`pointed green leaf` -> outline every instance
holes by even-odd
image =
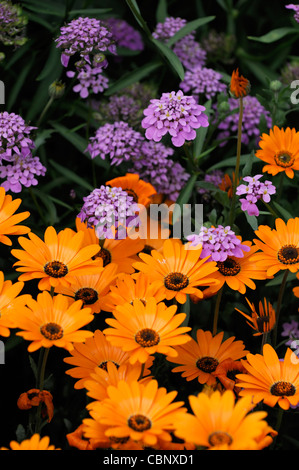
[[[185,79],[184,78],[185,72],[182,64],[180,60],[176,54],[169,48],[169,46],[154,38],[150,39],[155,46],[156,46],[160,53],[167,61],[173,70],[178,76],[181,80]]]
[[[259,37],[252,36],[248,36],[248,39],[255,41],[269,44],[277,41],[290,34],[299,34],[299,33],[298,29],[293,28],[289,27],[281,27],[283,28],[278,28],[271,31]]]
[[[193,31],[194,31],[201,26],[210,22],[214,20],[216,16],[207,16],[209,17],[199,18],[197,19],[189,22],[174,35],[167,41],[167,45],[170,47],[171,46],[188,34],[189,34]]]

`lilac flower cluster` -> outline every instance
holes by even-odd
[[[133,167],[128,171],[134,173],[138,173],[141,179],[152,184],[155,188],[157,193],[165,195],[168,198],[175,201],[183,187],[186,183],[190,176],[179,162],[175,162],[170,158],[174,152],[172,148],[164,146],[161,142],[145,141],[142,145],[139,153],[133,160]]]
[[[213,184],[217,189],[222,182],[224,175],[224,173],[220,170],[215,170],[210,173],[205,174],[204,178],[204,182],[207,182]],[[199,187],[198,189],[198,193],[205,197],[207,199],[210,191],[208,189]]]
[[[132,50],[141,51],[144,49],[144,45],[141,34],[134,28],[125,20],[118,18],[110,18],[105,21],[112,33],[112,34],[116,41],[118,46],[126,48]]]
[[[195,129],[202,127],[207,127],[209,124],[207,116],[203,112],[206,107],[197,104],[193,96],[185,96],[181,90],[177,92],[163,93],[160,99],[154,99],[150,100],[150,104],[143,112],[146,117],[142,121],[141,125],[146,131],[145,135],[147,139],[159,142],[163,136],[169,133],[171,137],[172,144],[176,147],[180,147],[184,144],[186,140],[194,140],[196,136]]]
[[[210,261],[223,262],[230,256],[232,256],[240,258],[244,256],[244,251],[248,252],[251,248],[246,245],[243,245],[230,226],[223,227],[221,224],[216,227],[210,227],[210,228],[203,226],[200,230],[198,235],[193,234],[187,237],[193,247],[200,245],[202,246],[202,251],[200,256],[202,259],[209,256]]]
[[[121,188],[102,185],[101,187],[93,190],[88,196],[83,198],[84,203],[78,215],[82,222],[86,222],[88,227],[94,227],[98,238],[100,239],[107,238],[125,238],[127,227],[137,226],[139,223],[139,206],[129,194]]]
[[[117,166],[135,157],[138,153],[141,145],[144,140],[143,136],[132,128],[125,121],[119,121],[112,124],[108,123],[98,128],[94,136],[90,138],[90,142],[87,147],[86,151],[90,153],[92,159],[99,155],[104,160],[108,154],[112,165]]]
[[[297,23],[299,23],[299,5],[295,4],[288,4],[290,5],[285,5],[285,8],[294,10],[295,14],[294,12],[294,18]]]
[[[23,14],[21,9],[19,5],[15,5],[10,1],[2,1],[0,4],[0,42],[7,46],[20,46],[24,44],[27,40],[26,33],[27,17]]]
[[[191,92],[193,96],[199,99],[199,96],[203,96],[207,99],[211,99],[218,93],[226,91],[227,87],[225,83],[221,82],[222,76],[219,72],[213,70],[213,69],[205,67],[198,65],[191,69],[186,71],[184,79],[180,84],[180,88],[186,93]]]
[[[38,157],[32,157],[32,150],[36,147],[33,141],[30,137],[30,132],[37,128],[32,126],[27,126],[23,118],[17,114],[4,111],[0,115],[0,177],[6,180],[1,184],[7,191],[10,190],[13,192],[21,192],[22,186],[29,187],[38,184],[36,176],[44,176],[46,172],[46,168],[41,163]]]
[[[259,124],[260,126],[260,120],[262,116],[266,119],[266,125],[269,130],[272,126],[272,120],[269,111],[264,108],[256,97],[248,95],[243,99],[243,106],[242,143],[247,146],[252,138],[255,140],[254,144],[257,144],[259,139],[260,133]],[[220,131],[217,137],[220,140],[229,138],[231,135],[235,135],[238,129],[239,113],[238,112],[227,115],[217,126]],[[233,98],[229,98],[228,101],[230,111],[235,111],[239,106],[239,101]],[[222,142],[221,146],[225,145],[226,142]]]
[[[186,69],[190,69],[198,65],[205,66],[206,58],[206,52],[195,39],[195,31],[193,31],[176,42],[173,47],[173,50],[180,60]],[[187,20],[177,17],[167,17],[163,23],[158,23],[152,35],[156,39],[165,42],[172,37],[187,24]]]
[[[248,176],[243,178],[244,181],[248,182],[248,185],[242,184],[236,188],[236,192],[237,196],[246,194],[246,197],[240,199],[241,204],[241,208],[244,212],[247,211],[248,215],[252,215],[259,216],[259,210],[256,204],[258,200],[262,199],[265,203],[269,203],[271,199],[271,195],[276,194],[276,189],[272,182],[270,181],[261,182],[260,179],[263,175],[260,174],[253,177]]]
[[[281,334],[281,336],[289,338],[285,344],[287,346],[292,346],[292,344],[295,340],[299,340],[299,325],[298,321],[292,320],[290,321],[292,322],[286,322],[282,324],[283,330]]]
[[[103,67],[101,66],[91,67],[88,63],[79,70],[77,77],[79,83],[72,88],[74,92],[80,93],[80,97],[84,99],[88,97],[91,92],[95,94],[103,91],[108,88],[109,80],[106,76],[103,75]],[[69,71],[65,74],[70,78],[73,78],[77,73],[73,71]]]
[[[84,17],[80,17],[73,20],[60,29],[60,36],[55,41],[57,44],[57,48],[62,49],[61,61],[63,66],[67,67],[71,56],[78,54],[82,59],[88,63],[91,63],[91,54],[108,51],[116,55],[116,50],[115,41],[111,32],[101,21],[95,18]]]

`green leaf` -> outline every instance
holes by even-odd
[[[209,172],[210,171],[220,168],[227,167],[235,167],[236,161],[236,157],[230,157],[221,161],[209,168]],[[246,155],[242,155],[240,159],[240,163],[241,165],[246,164],[247,161],[250,154],[244,154]],[[257,160],[252,163],[258,163],[258,158]]]
[[[287,35],[292,34],[299,34],[299,33],[298,29],[293,28],[289,27],[281,27],[283,28],[278,28],[271,31],[259,37],[252,36],[248,36],[248,39],[268,44],[275,42],[279,40]]]
[[[177,200],[176,201],[172,217],[173,224],[174,224],[179,221],[180,218],[182,213],[182,209],[183,205],[188,203],[192,194],[193,190],[195,184],[197,179],[197,175],[192,175],[189,179],[187,183],[182,190]]]
[[[110,8],[89,8],[91,9],[86,8],[88,9],[77,9],[71,10],[68,14],[69,17],[74,17],[80,15],[89,16],[91,15],[96,16],[100,16],[107,13],[111,12],[112,9]]]
[[[110,96],[116,93],[133,84],[138,82],[147,76],[159,67],[161,67],[161,63],[156,61],[155,62],[151,62],[144,65],[138,68],[131,72],[125,74],[118,80],[111,85],[109,87],[104,93],[105,96]]]
[[[160,53],[166,60],[169,64],[173,71],[177,74],[180,79],[180,80],[184,80],[185,71],[181,62],[177,55],[171,50],[169,46],[154,38],[151,38],[152,43],[156,46]]]
[[[209,17],[199,18],[197,19],[189,22],[167,41],[167,44],[169,47],[176,43],[179,40],[188,34],[195,30],[201,26],[210,22],[214,20],[216,16],[207,16]]]
[[[148,27],[146,22],[143,18],[141,14],[140,10],[136,1],[137,0],[126,0],[126,2],[135,18],[140,27],[144,30],[148,37],[151,37],[151,32]]]
[[[195,159],[199,157],[202,151],[202,150],[208,129],[208,127],[201,127],[196,130],[196,137],[194,141],[193,148],[193,156]],[[211,99],[204,104],[204,105],[206,109],[204,112],[208,117],[211,109]]]
[[[54,203],[50,200],[49,196],[36,188],[30,188],[35,197],[39,198],[42,203],[43,204],[45,209],[43,212],[43,222],[48,224],[46,225],[54,225],[58,220],[58,218],[56,208]]]
[[[36,79],[38,81],[44,80],[50,76],[55,69],[58,78],[60,74],[63,67],[61,63],[60,58],[61,53],[57,48],[55,44],[52,44],[52,46],[49,52],[49,55],[44,67]]]
[[[7,103],[7,110],[10,111],[13,107],[22,88],[28,76],[35,61],[35,54],[31,54],[31,55],[30,59],[28,59],[23,68],[12,88],[9,95]]]
[[[85,188],[89,191],[93,191],[94,187],[88,183],[85,179],[80,177],[78,174],[67,168],[50,159],[50,164],[60,173],[64,176],[66,176],[69,180],[74,182],[80,186]]]
[[[168,16],[167,5],[167,0],[159,0],[159,2],[156,11],[156,23],[163,23],[167,16]]]
[[[279,211],[282,216],[286,221],[294,217],[294,216],[283,207],[279,204],[277,202],[273,201],[273,205],[277,211]]]
[[[248,215],[247,211],[245,211],[245,214],[247,221],[253,230],[254,231],[258,229],[258,224],[257,217],[253,215]]]
[[[50,15],[52,16],[63,17],[65,13],[65,10],[63,6],[52,2],[51,3],[50,5],[42,4],[44,3],[40,2],[36,5],[30,4],[28,3],[25,5],[23,7],[26,12],[26,8],[27,9],[35,13],[42,14]]]

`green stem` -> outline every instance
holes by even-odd
[[[281,199],[282,191],[283,187],[284,179],[285,172],[283,170],[280,175],[280,179],[278,187],[276,202],[279,203],[280,197]]]
[[[47,361],[49,353],[49,348],[44,348],[46,349],[41,350],[41,356],[39,357],[42,357],[40,369],[38,373],[38,388],[41,392],[42,391],[44,387],[44,382],[46,366]],[[35,433],[40,433],[41,427],[41,411],[42,403],[40,403],[37,409],[35,428]]]
[[[214,311],[213,326],[213,336],[217,334],[217,327],[218,323],[219,311],[221,301],[223,290],[223,285],[222,287],[218,292],[217,294],[215,307]]]
[[[279,216],[269,204],[264,201],[263,200],[262,198],[263,205],[264,204],[267,209],[275,218],[279,218]]]
[[[43,213],[35,195],[31,187],[29,187],[29,192],[33,200],[35,206],[37,210],[40,217],[45,225],[46,225],[46,221],[45,221]]]
[[[276,311],[276,322],[273,331],[273,344],[274,350],[276,347],[277,335],[278,323],[281,306],[283,296],[286,284],[289,271],[290,270],[286,269],[283,278],[282,283],[281,283],[278,297]]]
[[[277,432],[278,434],[281,427],[283,417],[284,413],[284,411],[283,409],[279,407],[277,416],[276,423],[274,428]],[[278,435],[276,435],[273,440],[272,444],[271,445],[271,450],[274,450],[276,443]]]
[[[52,98],[51,96],[44,108],[37,122],[36,127],[39,127],[41,122],[48,110],[52,104],[54,100],[53,96]]]
[[[241,96],[239,99],[239,118],[238,122],[237,145],[237,150],[235,170],[235,177],[233,180],[232,195],[232,199],[230,212],[229,217],[229,224],[232,228],[232,226],[234,222],[235,215],[236,197],[236,189],[238,182],[239,176],[240,162],[241,152],[241,148],[242,140],[241,142],[242,135],[242,131],[243,109],[243,99]]]

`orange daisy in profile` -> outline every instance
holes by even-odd
[[[282,219],[275,219],[275,229],[271,229],[270,227],[265,225],[259,226],[255,233],[259,238],[260,240],[256,239],[252,240],[260,251],[259,251],[253,255],[251,259],[259,269],[265,269],[268,277],[274,276],[278,272],[282,270],[288,270],[293,273],[296,273],[299,269],[299,218],[289,219],[286,224]]]
[[[19,237],[18,241],[24,250],[16,249],[11,250],[12,255],[20,260],[13,264],[17,271],[24,272],[19,277],[19,281],[26,281],[34,279],[40,279],[37,287],[41,290],[49,290],[60,285],[69,286],[74,280],[74,276],[98,272],[97,264],[92,259],[99,251],[99,246],[94,244],[82,248],[84,236],[83,232],[75,232],[68,228],[57,233],[52,225],[46,229],[44,236],[44,241],[32,232],[28,234],[30,240],[24,237]]]
[[[122,305],[126,303],[133,303],[134,299],[138,299],[145,303],[149,297],[154,297],[158,302],[163,300],[163,296],[157,296],[157,290],[149,280],[148,276],[141,272],[139,272],[133,275],[127,274],[119,275],[116,281],[115,285],[111,285],[110,292],[102,299],[104,311],[113,312],[118,305]]]
[[[213,374],[222,385],[226,389],[232,390],[237,396],[239,392],[238,382],[235,375],[242,373],[246,373],[246,370],[242,364],[240,360],[236,361],[228,358],[219,364]]]
[[[225,174],[224,175],[221,182],[218,186],[220,190],[227,192],[228,198],[231,199],[233,195],[233,190],[235,179],[235,172],[233,172],[232,175],[232,180],[231,178],[227,173]],[[240,179],[238,177],[236,185],[236,187],[239,183]]]
[[[299,402],[299,362],[298,358],[290,348],[287,349],[284,359],[280,360],[274,348],[269,344],[263,345],[263,355],[259,354],[247,354],[246,359],[242,361],[247,373],[237,375],[238,385],[241,389],[240,396],[250,396],[254,404],[263,401],[267,406],[274,407],[277,403],[282,409],[287,410],[292,406],[297,406]]]
[[[110,362],[114,364],[118,367],[129,363],[130,355],[117,346],[112,346],[111,344],[100,330],[96,330],[93,337],[89,338],[88,337],[84,343],[75,343],[72,351],[70,351],[71,356],[64,358],[64,362],[73,366],[74,367],[66,371],[66,374],[76,379],[78,379],[74,386],[75,389],[80,389],[84,388],[85,381],[90,378],[97,368],[107,370],[107,364]],[[151,367],[153,360],[154,359],[150,358],[146,364],[146,368],[143,373],[144,376],[150,373],[148,367]]]
[[[284,171],[289,178],[294,179],[294,170],[299,170],[299,133],[294,129],[286,128],[285,130],[274,126],[273,131],[271,128],[268,134],[263,133],[259,142],[260,149],[256,151],[255,156],[266,163],[262,170],[263,172],[267,172],[273,176]]]
[[[223,342],[223,331],[213,336],[211,332],[198,329],[196,333],[196,340],[192,338],[187,344],[175,347],[177,353],[177,357],[167,357],[167,361],[177,364],[182,364],[172,369],[172,372],[182,372],[182,376],[188,381],[197,379],[200,384],[212,385],[216,384],[216,378],[213,374],[219,365],[229,358],[235,360],[245,357],[247,352],[243,342],[239,340],[235,341],[235,337],[230,337]]]
[[[21,222],[29,217],[30,213],[27,211],[15,214],[21,203],[23,201],[19,198],[13,200],[11,195],[6,195],[5,189],[2,187],[0,187],[0,243],[11,246],[12,242],[9,236],[12,235],[21,235],[29,233],[31,229],[23,225],[17,225]]]
[[[162,302],[158,303],[155,298],[149,298],[145,305],[141,300],[137,299],[133,301],[133,305],[127,304],[117,306],[113,313],[114,318],[107,318],[105,322],[113,328],[108,328],[103,331],[107,339],[112,345],[121,347],[122,349],[130,354],[130,363],[134,364],[137,362],[145,363],[151,355],[158,353],[171,356],[177,356],[174,346],[185,343],[190,340],[189,336],[184,334],[192,329],[188,327],[180,327],[187,316],[183,313],[176,313],[177,309],[175,305],[168,307]]]
[[[158,388],[158,383],[155,379],[145,383],[141,383],[137,381],[119,381],[117,386],[110,386],[106,389],[109,397],[100,402],[94,402],[92,410],[98,413],[99,422],[107,427],[105,432],[106,436],[118,439],[129,438],[145,446],[154,446],[160,438],[166,441],[171,441],[171,437],[170,433],[175,427],[175,423],[179,413],[181,414],[187,410],[181,406],[185,403],[178,400],[178,402],[173,401],[177,395],[176,391],[167,392],[165,388]],[[83,419],[83,424],[87,421]]]
[[[96,262],[98,258],[102,259],[101,263],[104,267],[111,263],[115,263],[118,267],[118,273],[132,273],[136,271],[132,266],[133,262],[138,260],[138,254],[144,247],[144,240],[138,239],[125,238],[120,240],[110,239],[105,239],[99,252],[94,256]],[[84,237],[83,246],[89,246],[96,243],[99,247],[99,241],[94,228],[88,228],[87,225],[78,218],[76,218],[76,225],[77,231],[84,231]]]
[[[13,313],[17,311],[24,306],[31,297],[31,295],[25,294],[19,295],[22,290],[24,286],[24,282],[17,282],[13,284],[11,280],[4,280],[4,275],[2,271],[0,271],[0,336],[6,337],[10,336],[10,328],[14,328],[14,317]]]
[[[55,292],[66,295],[73,301],[82,300],[83,304],[83,307],[89,307],[92,313],[99,313],[105,306],[104,298],[110,291],[111,285],[115,283],[118,268],[117,265],[112,263],[103,268],[99,268],[99,274],[87,274],[74,277],[72,284],[68,287],[60,286],[56,288]]]
[[[23,451],[30,450],[28,451],[37,450],[39,451],[44,450],[48,451],[55,450],[62,450],[59,448],[55,448],[55,446],[50,444],[50,438],[47,436],[42,437],[38,434],[34,434],[30,439],[26,439],[21,442],[13,441],[10,442],[10,449],[4,448],[0,448],[0,450],[19,450]]]
[[[146,207],[150,204],[152,195],[156,194],[156,190],[151,184],[140,179],[138,174],[130,173],[126,173],[126,175],[122,177],[118,177],[106,182],[106,186],[116,187],[120,187],[127,192],[129,196],[133,197],[134,202]]]
[[[269,332],[273,329],[276,322],[276,316],[275,311],[271,303],[267,301],[264,297],[264,303],[261,302],[263,301],[259,301],[259,312],[258,314],[254,306],[246,297],[246,300],[251,310],[251,316],[247,314],[236,308],[234,309],[242,314],[247,320],[247,324],[256,331],[252,336],[259,336]]]
[[[182,439],[192,442],[199,446],[208,450],[257,450],[261,448],[261,438],[263,438],[264,445],[269,445],[272,441],[271,435],[277,434],[268,424],[265,420],[268,412],[262,411],[252,411],[252,405],[250,397],[244,397],[236,402],[234,393],[230,390],[226,390],[222,395],[219,391],[216,391],[209,396],[204,393],[199,393],[198,396],[189,396],[189,401],[193,414],[189,413],[185,413],[177,419],[176,426],[175,435]],[[269,436],[269,440],[265,440],[266,432]]]
[[[70,305],[69,300],[64,296],[60,294],[52,297],[47,290],[37,295],[37,301],[31,298],[27,303],[28,307],[24,307],[16,312],[15,317],[16,327],[21,330],[15,334],[21,336],[26,340],[31,342],[28,347],[28,351],[32,352],[42,347],[47,348],[54,346],[66,349],[71,351],[74,342],[82,342],[94,334],[90,331],[79,329],[91,322],[94,318],[89,308],[82,309],[82,301],[75,302]]]
[[[154,249],[150,255],[143,253],[139,253],[142,262],[137,262],[133,264],[134,268],[146,274],[155,287],[159,287],[158,295],[163,295],[165,299],[170,300],[174,298],[181,304],[185,303],[188,294],[193,294],[200,298],[203,298],[203,292],[197,287],[202,286],[209,286],[219,284],[215,278],[215,274],[218,269],[215,262],[211,261],[207,261],[208,257],[200,259],[201,247],[195,249],[189,248],[190,244],[183,244],[180,240],[172,239],[168,239],[164,241],[162,253]]]
[[[250,251],[244,252],[244,256],[241,258],[232,256],[228,256],[226,260],[222,262],[217,262],[218,271],[213,274],[214,278],[219,282],[217,286],[212,286],[204,291],[204,297],[208,297],[212,295],[222,288],[225,283],[230,289],[240,292],[241,294],[245,294],[247,288],[254,290],[256,289],[256,283],[252,280],[263,280],[267,279],[266,269],[261,266],[259,266],[252,260],[252,256],[258,249],[258,247],[253,245],[251,241],[244,241],[243,244],[250,247]]]
[[[249,80],[247,79],[243,76],[239,74],[239,70],[237,67],[237,69],[233,71],[231,78],[230,87],[230,91],[232,94],[234,98],[239,98],[244,97],[249,94],[251,86]]]

